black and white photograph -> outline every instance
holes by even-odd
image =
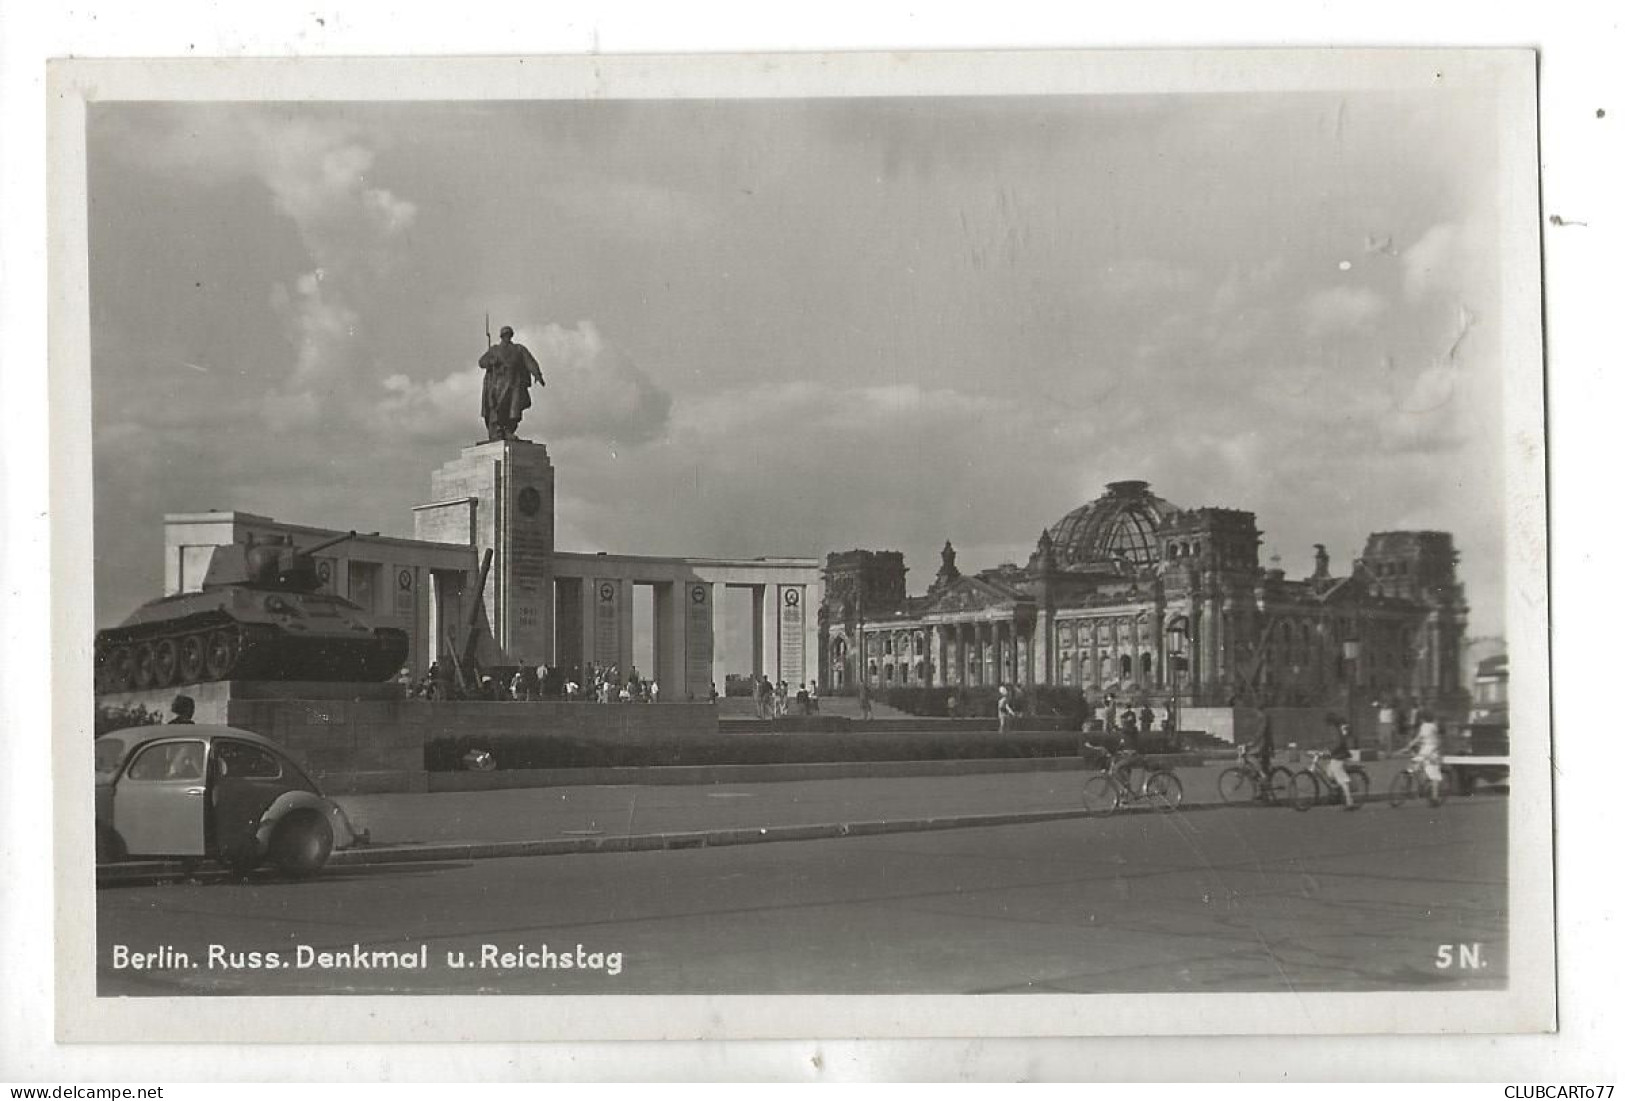
[[[79,635],[57,651],[58,875],[83,901],[81,938],[58,936],[59,1032],[126,1038],[391,1038],[366,1007],[383,996],[491,995],[460,1005],[494,1037],[701,1035],[1527,1032],[1551,1027],[1555,1003],[1535,58],[1528,50],[1202,53],[428,61],[195,69],[66,62],[54,70],[53,285],[53,478],[81,515],[52,568],[85,571],[57,613]],[[221,997],[321,1005],[321,1016],[214,1014]]]

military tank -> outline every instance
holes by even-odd
[[[95,644],[97,691],[114,692],[235,679],[262,680],[382,681],[396,675],[406,658],[410,642],[404,630],[374,627],[359,604],[324,591],[313,555],[355,536],[354,531],[303,550],[297,549],[289,535],[216,547],[200,590],[165,597],[143,604],[119,626],[98,632]]]

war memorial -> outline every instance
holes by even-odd
[[[961,574],[951,541],[926,592],[910,596],[901,553],[861,549],[800,558],[690,558],[562,551],[554,545],[555,470],[545,445],[517,435],[532,381],[545,386],[539,366],[507,327],[482,358],[486,436],[430,472],[428,500],[413,509],[412,537],[308,527],[236,510],[180,513],[164,516],[163,595],[97,637],[98,706],[161,713],[178,690],[194,697],[199,721],[227,722],[260,732],[304,754],[333,790],[425,790],[430,740],[550,731],[592,740],[717,734],[716,690],[728,670],[848,696],[918,688],[972,696],[1000,689],[1058,689],[1081,700],[1169,707],[1170,725],[1229,743],[1238,737],[1238,711],[1272,707],[1291,728],[1315,729],[1329,701],[1346,702],[1350,714],[1400,700],[1456,711],[1467,702],[1461,668],[1467,611],[1448,532],[1378,531],[1346,573],[1334,575],[1325,546],[1316,546],[1314,574],[1297,580],[1259,563],[1260,533],[1253,512],[1221,507],[1180,508],[1155,495],[1145,481],[1121,480],[1041,531],[1029,560]],[[516,669],[634,671],[634,592],[651,589],[653,665],[643,675],[663,686],[655,707],[597,709],[554,698],[495,708],[476,689],[439,699],[407,699],[405,685],[443,667],[472,688],[483,670],[505,679]],[[749,591],[749,655],[722,653],[722,596],[729,588]],[[1076,710],[1051,708],[1045,729],[1076,728]]]

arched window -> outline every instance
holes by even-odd
[[[1128,681],[1132,679],[1133,675],[1133,661],[1131,655],[1123,654],[1119,660],[1119,676],[1122,681]]]
[[[1142,652],[1140,662],[1140,674],[1142,682],[1148,683],[1152,680],[1153,672],[1153,655],[1149,652]]]

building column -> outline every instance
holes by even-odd
[[[756,675],[766,674],[765,653],[766,617],[766,586],[750,585],[752,614],[751,635],[751,672]]]

